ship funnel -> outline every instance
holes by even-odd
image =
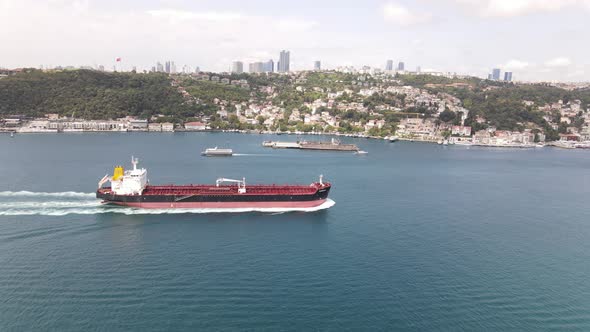
[[[112,180],[115,181],[122,177],[123,177],[124,173],[124,168],[121,166],[115,166],[113,173],[113,175]]]

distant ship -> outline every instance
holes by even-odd
[[[302,141],[292,142],[270,141],[263,141],[262,146],[266,147],[270,147],[280,149],[290,149],[313,150],[336,151],[359,151],[359,149],[356,145],[352,144],[341,144],[339,140],[332,138],[332,140],[328,142],[316,141]]]
[[[352,144],[342,144],[339,140],[332,138],[330,142],[324,142],[320,141],[318,142],[310,141],[306,141],[300,142],[301,149],[312,150],[319,150],[342,151],[359,151],[359,149],[356,145]]]
[[[220,178],[214,184],[192,185],[149,185],[147,178],[147,170],[143,168],[137,168],[138,159],[132,158],[133,169],[125,171],[122,166],[116,166],[112,176],[105,175],[99,182],[96,197],[103,200],[103,203],[140,208],[156,208],[163,209],[186,208],[210,209],[261,208],[310,208],[319,206],[326,202],[331,186],[329,182],[324,182],[321,175],[318,182],[314,182],[309,185],[246,185],[245,179],[239,180]],[[102,187],[110,181],[111,187]]]
[[[233,154],[233,150],[231,149],[220,149],[217,147],[213,148],[209,148],[202,152],[201,154],[204,156],[232,156]]]

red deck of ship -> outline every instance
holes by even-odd
[[[175,195],[179,196],[192,195],[234,195],[238,194],[238,185],[222,185],[218,186],[212,185],[148,185],[141,195],[148,196]],[[325,183],[321,184],[316,182],[311,185],[246,185],[246,193],[240,195],[313,195],[318,189],[330,187],[330,183]],[[102,188],[99,190],[110,191],[110,188]]]

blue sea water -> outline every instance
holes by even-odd
[[[370,154],[266,149],[259,144],[267,139],[296,140],[294,136],[186,133],[136,134],[77,134],[0,136],[0,331],[248,330],[289,331],[317,330],[498,331],[590,330],[590,151],[544,149],[512,150],[349,139]],[[138,156],[152,183],[212,183],[217,177],[246,178],[248,183],[312,183],[321,173],[333,186],[330,196],[336,203],[332,208],[316,212],[221,214],[146,214],[104,210],[91,197],[99,179],[117,164],[128,166],[131,154]],[[199,155],[206,147],[231,147],[240,155],[229,158],[206,158]]]

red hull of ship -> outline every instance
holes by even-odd
[[[252,202],[169,202],[120,202],[112,201],[107,203],[125,206],[147,209],[168,209],[172,208],[185,209],[256,209],[279,208],[311,208],[319,206],[326,202],[326,198],[321,200],[303,201]]]

